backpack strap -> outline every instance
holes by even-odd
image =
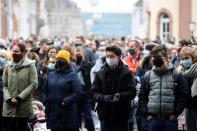
[[[177,69],[173,68],[174,69],[171,69],[172,76],[174,83],[174,87],[176,88],[178,84],[177,80],[178,82],[178,79],[179,73]]]

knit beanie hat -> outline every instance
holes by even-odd
[[[56,56],[56,58],[61,58],[65,60],[69,63],[70,63],[70,53],[68,51],[64,50],[60,50]]]

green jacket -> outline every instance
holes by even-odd
[[[3,75],[3,91],[4,95],[3,110],[2,115],[5,117],[28,117],[33,115],[32,100],[32,95],[33,91],[37,88],[38,80],[37,72],[36,68],[34,64],[31,60],[26,59],[22,60],[18,66],[15,66],[15,64],[13,62],[6,65]],[[17,97],[17,96],[21,98],[22,99],[20,103],[16,106],[11,105],[11,104],[7,101],[13,97]]]

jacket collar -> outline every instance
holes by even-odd
[[[23,59],[19,62],[17,63],[12,60],[11,63],[11,67],[16,68],[14,69],[18,69],[29,66],[32,64],[34,64],[33,61],[25,58]]]
[[[168,71],[174,69],[173,65],[170,63],[166,66],[168,67],[164,70],[159,70],[161,69],[155,66],[153,66],[152,70],[157,73],[159,74],[163,74]]]

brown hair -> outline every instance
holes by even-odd
[[[162,45],[158,45],[154,47],[151,52],[151,55],[154,55],[161,51],[162,52],[162,56],[167,57],[168,57],[167,52],[168,54],[168,48],[167,50],[166,46]]]
[[[37,65],[39,62],[39,56],[34,52],[28,52],[27,55],[28,58],[32,60],[35,60]]]
[[[20,43],[20,44],[15,45],[18,46],[20,50],[22,53],[26,53],[27,52],[25,44]]]
[[[77,36],[79,37],[75,37],[77,38],[84,42],[85,44],[85,40],[83,36]]]
[[[64,43],[62,49],[68,51],[70,53],[71,61],[75,62],[74,61],[76,60],[75,51],[74,47],[72,46],[70,45],[72,44]]]
[[[47,64],[49,60],[49,58],[48,54],[51,49],[56,49],[56,53],[57,51],[57,50],[55,46],[50,46],[47,50],[45,54],[45,64]]]

